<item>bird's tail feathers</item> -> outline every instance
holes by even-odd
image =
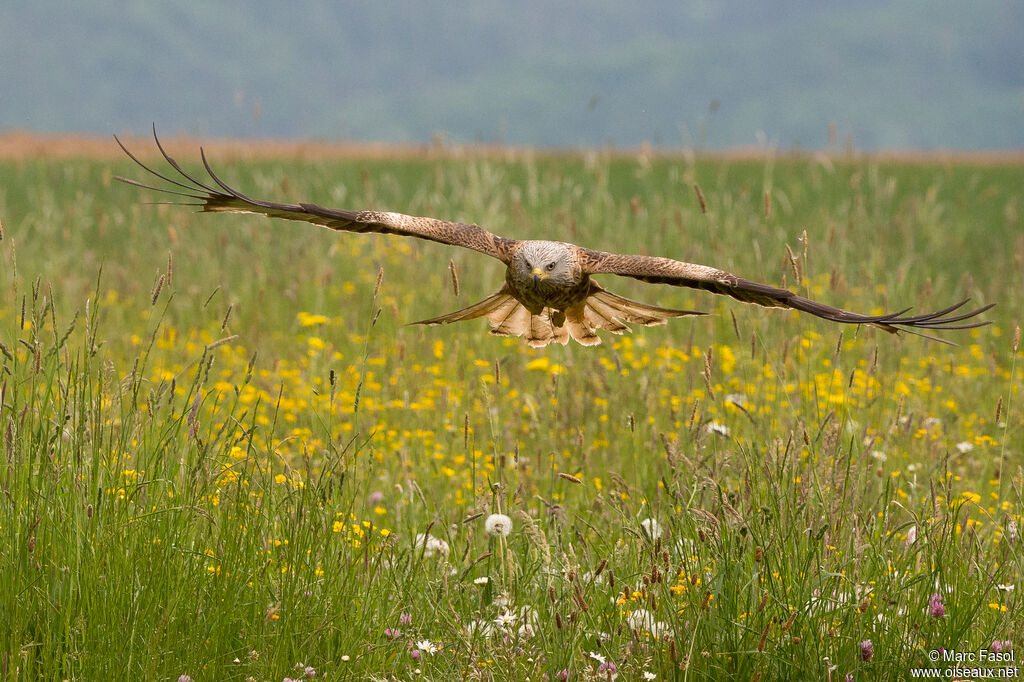
[[[540,314],[533,314],[507,291],[504,286],[500,291],[473,305],[445,315],[412,323],[417,324],[432,325],[445,324],[483,317],[487,318],[491,328],[490,333],[496,336],[522,336],[530,346],[539,348],[556,341],[564,345],[568,342],[569,333],[564,325],[557,325],[552,322],[552,312],[546,308]]]
[[[601,340],[596,331],[603,330],[619,335],[631,330],[627,323],[649,326],[664,324],[670,317],[706,314],[698,311],[673,309],[642,303],[616,295],[591,282],[590,292],[584,301],[561,312],[546,308],[534,314],[510,294],[506,287],[478,303],[446,315],[416,322],[411,324],[436,325],[486,317],[491,327],[490,334],[498,336],[522,336],[531,347],[543,347],[552,342],[566,344],[570,337],[585,346],[599,345]]]

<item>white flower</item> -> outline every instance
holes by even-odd
[[[447,558],[450,552],[450,548],[447,542],[431,535],[421,533],[416,536],[414,545],[418,549],[423,549],[423,557],[430,558],[436,555],[440,558]]]
[[[594,651],[590,651],[588,655],[591,658],[599,662],[600,663],[604,663],[606,660],[605,656],[599,653]]]
[[[473,582],[477,585],[486,585],[489,581],[489,576],[482,576],[477,578]]]
[[[655,680],[657,677],[657,675],[648,671],[644,671],[643,676],[644,680]]]
[[[439,648],[429,640],[422,640],[418,641],[416,645],[419,650],[423,651],[432,655],[438,652]]]
[[[502,626],[506,626],[514,624],[516,617],[513,613],[505,613],[498,616],[494,621],[497,625]]]
[[[498,536],[496,535],[508,536],[512,529],[512,520],[507,515],[501,514],[492,514],[485,520],[485,527],[486,533],[490,536]]]
[[[654,540],[662,536],[662,531],[658,522],[653,518],[648,518],[641,521],[640,524],[648,537],[653,540]]]
[[[1014,584],[998,584],[997,587],[998,590],[1008,592],[1012,591],[1016,588]]]
[[[956,444],[956,448],[959,453],[965,454],[973,450],[975,446],[971,442],[967,441],[963,441]]]

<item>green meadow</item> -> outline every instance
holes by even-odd
[[[502,235],[572,241],[588,247],[706,263],[858,312],[940,309],[962,299],[997,304],[979,330],[938,332],[955,346],[753,306],[695,291],[597,276],[610,291],[646,302],[713,313],[612,337],[593,349],[570,344],[533,351],[519,340],[490,337],[482,319],[439,328],[407,325],[472,304],[499,288],[504,266],[473,252],[398,237],[346,234],[249,215],[202,215],[112,179],[145,177],[130,161],[85,159],[0,160],[0,678],[14,680],[532,680],[909,679],[920,673],[966,677],[955,665],[1001,671],[1023,643],[1024,359],[1018,326],[1024,305],[1024,166],[1013,163],[769,155],[743,160],[698,155],[477,153],[471,151],[388,159],[249,159],[213,154],[211,162],[225,180],[254,197],[389,210],[477,223]],[[198,148],[175,154],[185,168],[200,171]],[[131,146],[156,164],[149,144]]]

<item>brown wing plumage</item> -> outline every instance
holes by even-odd
[[[580,249],[580,262],[584,272],[589,274],[606,273],[629,277],[651,283],[659,283],[699,289],[767,307],[779,307],[795,309],[834,322],[853,324],[869,324],[893,333],[902,330],[945,343],[949,342],[927,335],[918,330],[945,330],[968,329],[983,326],[990,322],[968,321],[995,305],[990,304],[968,312],[957,312],[967,303],[968,299],[938,311],[917,315],[907,315],[908,309],[880,315],[866,315],[845,310],[812,300],[785,289],[751,281],[712,267],[660,257],[615,254],[585,249]]]
[[[154,138],[160,152],[179,177],[171,177],[149,167],[132,154],[115,135],[115,140],[129,157],[149,173],[171,185],[171,187],[158,187],[121,177],[115,179],[135,186],[181,197],[180,204],[197,206],[205,212],[253,213],[279,218],[308,222],[335,230],[363,233],[367,232],[408,236],[471,249],[491,256],[507,264],[519,241],[500,237],[476,225],[451,222],[425,217],[418,217],[389,212],[334,209],[307,203],[290,204],[253,199],[230,187],[217,176],[201,151],[204,166],[214,184],[208,184],[189,174],[164,150],[154,130]]]

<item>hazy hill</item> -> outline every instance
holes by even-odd
[[[760,139],[783,146],[827,146],[829,121],[835,123],[840,143],[849,135],[858,147],[1024,148],[1024,4],[1018,0],[976,0],[970,3],[923,0],[828,3],[799,0],[654,1],[627,7],[621,0],[510,3],[488,0],[423,3],[408,1],[363,3],[322,0],[195,3],[113,0],[77,3],[45,0],[0,6],[0,127],[52,131],[143,131],[154,120],[164,130],[232,136],[249,134],[425,142],[439,131],[462,141],[485,140],[542,145],[655,144],[717,147],[754,144]]]

